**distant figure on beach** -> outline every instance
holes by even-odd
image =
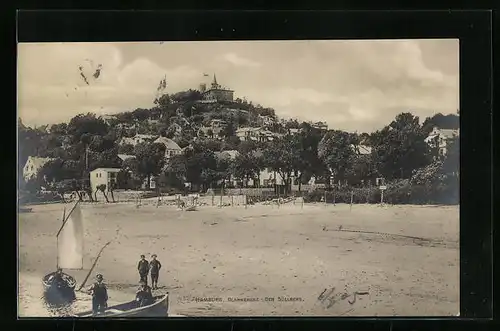
[[[108,295],[106,286],[103,281],[103,277],[100,273],[96,277],[96,282],[90,287],[89,291],[92,296],[92,310],[94,315],[104,312],[107,307]]]
[[[157,260],[157,255],[153,253],[152,258],[152,259],[149,264],[150,268],[151,280],[151,285],[153,290],[154,290],[158,288],[158,284],[159,272],[162,266],[160,262],[160,261]]]
[[[146,306],[152,304],[154,300],[153,297],[151,290],[151,286],[150,288],[144,281],[140,281],[140,286],[136,293],[136,302],[138,302],[140,307]]]
[[[138,270],[140,277],[140,281],[144,281],[147,285],[147,278],[149,271],[149,262],[145,259],[145,255],[141,255],[140,258],[141,258],[139,262],[138,263]]]

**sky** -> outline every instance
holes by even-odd
[[[292,118],[302,121],[326,121],[331,129],[364,132],[372,132],[390,123],[398,113],[409,111],[423,119],[439,112],[444,114],[455,113],[459,106],[459,41],[455,39],[355,40],[281,41],[214,41],[184,42],[88,43],[18,43],[18,115],[25,125],[35,126],[66,122],[79,113],[93,112],[101,115],[152,107],[159,81],[165,76],[167,83],[166,93],[173,93],[191,88],[197,89],[200,83],[210,83],[215,73],[219,84],[234,90],[235,98],[243,98],[266,107],[273,107],[280,118]],[[101,74],[96,80],[91,76],[100,63],[102,67]],[[79,66],[90,80],[88,86],[80,75]]]

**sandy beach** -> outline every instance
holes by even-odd
[[[333,205],[315,204],[259,205],[223,208],[203,206],[191,212],[179,210],[174,206],[146,204],[138,208],[132,203],[101,204],[82,204],[85,233],[85,247],[84,270],[66,270],[80,283],[88,272],[97,253],[106,242],[113,240],[103,253],[92,275],[102,273],[109,288],[110,304],[133,300],[139,278],[136,268],[140,254],[149,258],[155,252],[163,265],[160,276],[158,293],[169,291],[171,313],[190,316],[451,316],[459,312],[459,206],[388,206],[366,205]],[[19,215],[19,317],[54,316],[42,303],[41,278],[56,268],[56,233],[61,223],[63,204],[33,205],[33,212]],[[73,308],[78,311],[90,309],[90,297],[78,292],[78,299]],[[337,298],[333,304],[317,299],[321,292],[332,289]],[[343,298],[342,293],[351,294],[356,291],[365,293],[356,297]]]

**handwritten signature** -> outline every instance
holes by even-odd
[[[352,301],[348,299],[349,304],[353,305],[356,301],[358,295],[367,295],[370,293],[368,292],[362,292],[356,291],[351,294],[345,293],[335,293],[335,287],[334,287],[330,289],[331,290],[326,289],[318,296],[318,300],[322,302],[322,303],[329,302],[327,306],[327,308],[331,308],[334,304],[340,300],[344,300],[352,296],[353,297]]]

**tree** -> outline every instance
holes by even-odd
[[[219,136],[228,138],[236,135],[236,127],[232,121],[228,121],[227,125],[220,131]]]
[[[428,134],[432,131],[433,127],[437,127],[441,129],[452,129],[457,130],[460,126],[460,119],[458,114],[453,114],[443,115],[442,113],[438,113],[431,117],[427,117],[424,121],[422,125],[424,131]]]
[[[69,123],[67,128],[67,132],[70,136],[73,143],[84,142],[90,142],[91,137],[97,135],[101,136],[105,136],[108,132],[108,125],[100,118],[96,118],[95,114],[88,113],[86,114],[80,114],[72,118]]]
[[[460,143],[460,139],[458,135],[452,138],[447,140],[446,153],[443,163],[443,169],[444,173],[448,175],[452,175],[458,177],[460,169],[460,155],[459,151]]]
[[[165,145],[160,143],[141,143],[136,146],[134,151],[136,158],[130,160],[128,164],[132,169],[136,173],[144,178],[148,178],[147,179],[148,188],[150,186],[150,182],[151,176],[155,176],[159,174],[165,164]]]
[[[372,135],[373,141],[373,156],[378,172],[387,179],[409,179],[415,169],[427,166],[432,160],[428,145],[424,140],[427,135],[419,124],[419,118],[409,113],[403,113],[396,116],[395,120],[388,126]]]
[[[18,121],[18,165],[21,171],[27,161],[29,156],[37,156],[41,146],[41,140],[45,134],[38,130],[35,130],[29,127],[26,127],[22,122],[20,118]]]
[[[118,148],[118,153],[121,154],[132,155],[134,152],[134,146],[130,144],[123,144],[125,145],[120,145]]]
[[[147,120],[151,115],[151,111],[150,109],[136,108],[132,113],[132,117],[137,121],[141,122]]]
[[[186,179],[187,171],[187,165],[186,167],[187,160],[184,154],[176,155],[171,157],[162,176],[160,176],[160,185],[164,186],[169,186],[177,188],[182,189]]]
[[[352,168],[355,156],[355,151],[353,148],[353,136],[346,132],[337,130],[332,130],[327,133],[318,144],[318,156],[330,170],[331,174],[335,179],[335,180],[344,181],[348,178],[348,173]]]
[[[57,182],[62,181],[67,179],[71,179],[80,178],[81,172],[81,165],[78,161],[57,159],[56,160],[52,160],[44,164],[40,170],[38,174],[39,178],[43,179],[47,182]]]
[[[263,168],[262,159],[251,153],[237,155],[235,159],[231,163],[229,167],[230,173],[237,178],[243,181],[245,186],[247,186],[249,180],[257,178],[261,169]]]
[[[317,177],[322,177],[325,173],[325,165],[318,155],[318,147],[322,137],[321,132],[317,129],[307,126],[298,135],[289,137],[294,141],[295,148],[298,150],[299,155],[294,166],[295,167],[294,171],[297,176],[300,191],[304,176],[309,176],[309,178],[313,175]]]
[[[297,165],[301,162],[299,149],[297,147],[297,141],[290,136],[285,136],[285,137],[272,141],[264,151],[264,163],[270,168],[278,173],[286,184],[285,189],[285,194],[288,194],[288,190],[292,173],[300,166]]]

